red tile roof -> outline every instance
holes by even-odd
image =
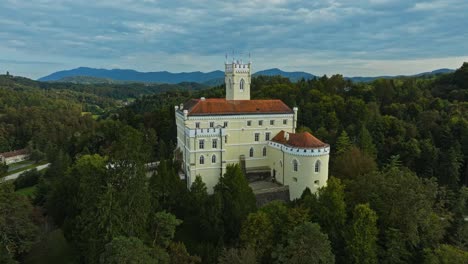
[[[192,99],[184,104],[184,109],[188,111],[188,115],[223,115],[246,114],[293,114],[294,112],[284,103],[280,100],[229,100],[218,98],[211,99]]]
[[[3,156],[4,158],[8,158],[20,155],[24,155],[29,154],[27,150],[25,149],[19,149],[21,150],[16,150],[8,152],[0,153],[0,156]]]
[[[293,147],[302,148],[321,148],[329,146],[328,144],[324,143],[315,137],[311,134],[307,132],[297,133],[288,133],[284,131],[282,129],[272,140],[272,141]]]

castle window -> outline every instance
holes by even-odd
[[[287,121],[289,121],[287,119],[283,119],[283,125],[287,125]]]
[[[195,124],[196,128],[200,128],[200,122],[196,122]]]
[[[320,160],[317,160],[315,164],[315,173],[319,173],[320,171],[321,164]]]
[[[293,169],[296,173],[298,170],[298,161],[297,160],[293,160]]]
[[[270,135],[271,133],[270,132],[266,132],[265,135],[265,140],[270,140]]]
[[[216,155],[213,155],[212,158],[212,163],[216,163]]]
[[[202,154],[199,159],[199,163],[202,164],[204,164],[204,157]]]
[[[240,84],[240,91],[243,92],[244,90],[244,79],[241,79]]]
[[[232,80],[233,79],[229,79],[229,88],[231,89],[233,85]]]
[[[254,155],[254,149],[252,148],[250,148],[249,155],[249,157],[253,157]]]
[[[225,136],[225,143],[229,142],[228,141],[228,136]]]
[[[226,120],[224,123],[224,128],[228,127],[228,122]]]
[[[270,125],[274,125],[275,121],[276,120],[270,120]]]
[[[214,126],[214,122],[210,122],[210,128],[213,128]]]
[[[263,120],[259,120],[258,123],[259,126],[262,126],[263,124]]]
[[[247,126],[251,126],[251,120],[248,120],[247,122]]]
[[[199,141],[199,149],[204,149],[204,140],[202,139],[200,140]]]
[[[265,157],[267,154],[267,148],[265,147],[263,147],[263,156]]]
[[[255,141],[259,141],[259,139],[260,133],[256,133],[254,134],[255,140]]]
[[[217,139],[213,139],[212,142],[212,148],[217,148]]]

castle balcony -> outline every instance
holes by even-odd
[[[226,130],[223,128],[207,128],[189,129],[187,127],[186,132],[186,134],[190,137],[214,137],[225,136],[226,134]]]

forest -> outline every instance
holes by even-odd
[[[200,176],[189,190],[177,174],[180,165],[173,156],[175,137],[174,106],[192,98],[224,97],[224,85],[207,89],[193,85],[166,86],[152,89],[130,84],[92,85],[36,82],[24,78],[0,75],[0,152],[27,147],[39,159],[52,163],[46,171],[26,173],[13,182],[0,182],[0,263],[429,263],[468,263],[468,96],[468,62],[455,72],[436,76],[381,79],[368,83],[355,83],[336,75],[292,82],[287,78],[259,76],[252,79],[252,99],[282,99],[289,107],[299,107],[299,130],[309,132],[332,146],[328,185],[315,193],[306,190],[300,199],[288,203],[275,201],[258,208],[253,193],[239,167],[231,164],[210,196]],[[144,163],[160,160],[157,172],[147,176]],[[19,191],[25,187],[35,187],[31,194],[25,195]]]

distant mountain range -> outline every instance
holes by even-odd
[[[218,70],[205,73],[199,71],[193,72],[172,73],[167,71],[155,72],[139,72],[134,70],[124,69],[99,69],[84,67],[80,67],[75,69],[59,71],[38,79],[38,81],[52,81],[80,83],[90,84],[95,83],[123,83],[136,82],[167,83],[172,84],[184,82],[195,82],[211,86],[222,84],[224,81],[224,72]],[[276,68],[255,72],[252,76],[257,76],[261,75],[268,76],[275,76],[277,75],[288,78],[293,82],[303,79],[313,79],[315,75],[305,72],[286,72]],[[386,79],[391,78],[419,76],[427,76],[452,72],[455,71],[450,69],[440,69],[430,72],[426,72],[414,75],[405,76],[401,75],[397,76],[358,77],[344,77],[355,82],[368,82],[382,78]]]

